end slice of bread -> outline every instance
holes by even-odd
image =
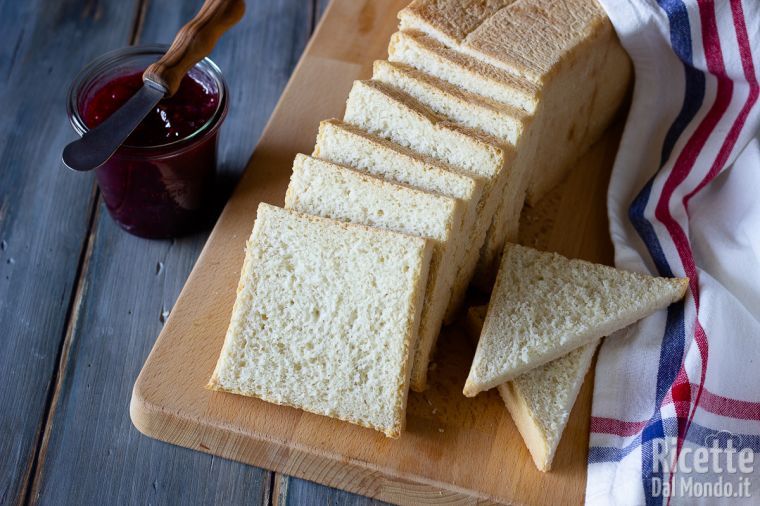
[[[489,17],[501,9],[511,4],[516,0],[415,0],[399,12],[400,28],[406,30],[410,29],[423,31],[430,34],[444,44],[455,47],[461,43],[469,33],[473,31]]]
[[[530,452],[536,466],[541,472],[548,472],[577,397],[591,364],[596,349],[598,345],[598,341],[575,350],[564,356],[519,376],[511,381],[498,385],[497,389]],[[486,306],[470,307],[467,316],[467,328],[476,343],[481,333],[487,310]]]
[[[380,431],[391,437],[399,437],[404,423],[411,358],[420,317],[431,252],[430,244],[421,238],[296,213],[261,203],[247,248],[232,317],[218,362],[208,385],[211,389],[249,396],[350,422]]]
[[[465,396],[472,396],[501,384],[627,326],[683,297],[689,281],[682,278],[660,278],[621,270],[580,260],[568,259],[555,253],[543,252],[509,243],[505,249],[482,333],[464,390]]]
[[[412,378],[412,387],[418,391],[425,388],[426,375],[415,375],[415,371],[426,371],[441,325],[457,270],[454,257],[459,243],[465,239],[457,228],[461,223],[463,208],[461,201],[393,183],[324,161],[298,154],[285,200],[287,208],[334,219],[387,229],[427,238],[434,243],[428,283],[414,358]]]
[[[497,67],[502,68],[513,74],[541,84],[566,60],[579,48],[585,45],[593,46],[595,38],[599,37],[608,40],[613,29],[601,5],[595,0],[523,0],[495,12],[467,34],[460,44],[459,49]]]
[[[618,41],[612,26],[603,9],[596,0],[522,0],[496,12],[469,34],[457,49],[474,58],[542,87],[541,111],[536,114],[538,127],[544,137],[534,167],[534,175],[527,192],[528,201],[533,205],[562,179],[577,158],[600,137],[622,104],[630,81],[631,69],[629,58]]]

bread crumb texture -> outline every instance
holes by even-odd
[[[430,252],[425,240],[381,230],[335,222],[261,204],[253,231],[247,245],[246,256],[232,319],[219,360],[209,386],[214,389],[257,397],[270,402],[296,407],[380,430],[390,436],[398,436],[402,427],[405,408],[410,347],[413,343]]]
[[[516,245],[507,244],[484,326],[465,390],[470,395],[495,386],[626,326],[683,297],[688,282],[684,279],[659,278],[578,260],[568,259],[555,253],[547,253]]]

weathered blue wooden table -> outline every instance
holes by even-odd
[[[368,499],[148,439],[134,429],[127,414],[132,385],[205,240],[206,233],[171,241],[148,241],[125,234],[108,216],[91,174],[75,174],[61,166],[60,151],[75,135],[66,118],[65,99],[68,85],[83,65],[102,53],[125,45],[170,41],[177,29],[197,11],[202,0],[0,0],[0,293],[0,504],[24,503],[65,504],[316,504],[373,503]],[[221,40],[212,57],[223,69],[231,89],[231,111],[221,134],[218,201],[220,208],[246,164],[257,139],[327,2],[320,0],[249,0],[246,17]]]

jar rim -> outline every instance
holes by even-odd
[[[90,130],[83,118],[79,109],[78,98],[85,87],[92,82],[96,75],[105,71],[114,64],[127,61],[131,58],[149,55],[162,56],[170,48],[166,44],[152,44],[151,45],[129,46],[109,51],[96,58],[79,71],[69,88],[67,110],[70,121],[74,129],[80,136]],[[193,66],[218,83],[219,95],[216,109],[209,119],[197,129],[185,137],[163,144],[147,146],[140,146],[124,144],[119,148],[129,153],[133,153],[144,158],[146,151],[158,151],[171,150],[172,155],[192,146],[193,141],[197,140],[213,133],[217,130],[227,110],[227,85],[220,69],[209,57],[205,57]]]

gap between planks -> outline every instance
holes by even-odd
[[[101,216],[100,205],[100,191],[94,179],[91,194],[91,202],[85,242],[82,246],[76,274],[76,285],[67,310],[65,330],[58,350],[56,364],[50,383],[53,387],[48,393],[40,428],[37,433],[34,456],[24,474],[22,490],[24,504],[35,504],[39,491],[41,473],[43,469],[56,408],[64,378],[81,307],[87,290],[86,279],[96,237],[97,223]],[[129,44],[133,45],[138,39],[145,17],[148,0],[137,0],[135,12],[132,22]],[[21,503],[20,496],[16,502]]]
[[[99,192],[94,183],[91,193],[91,205],[87,237],[81,251],[76,274],[76,286],[70,301],[66,316],[66,325],[61,343],[58,350],[56,364],[50,383],[54,388],[49,388],[44,411],[37,433],[35,446],[36,450],[24,474],[21,490],[24,497],[24,505],[34,501],[35,494],[37,487],[37,480],[41,467],[40,462],[44,463],[49,432],[63,377],[62,372],[67,364],[76,322],[86,289],[85,283],[87,267],[91,256],[94,243],[94,225],[98,214]]]

